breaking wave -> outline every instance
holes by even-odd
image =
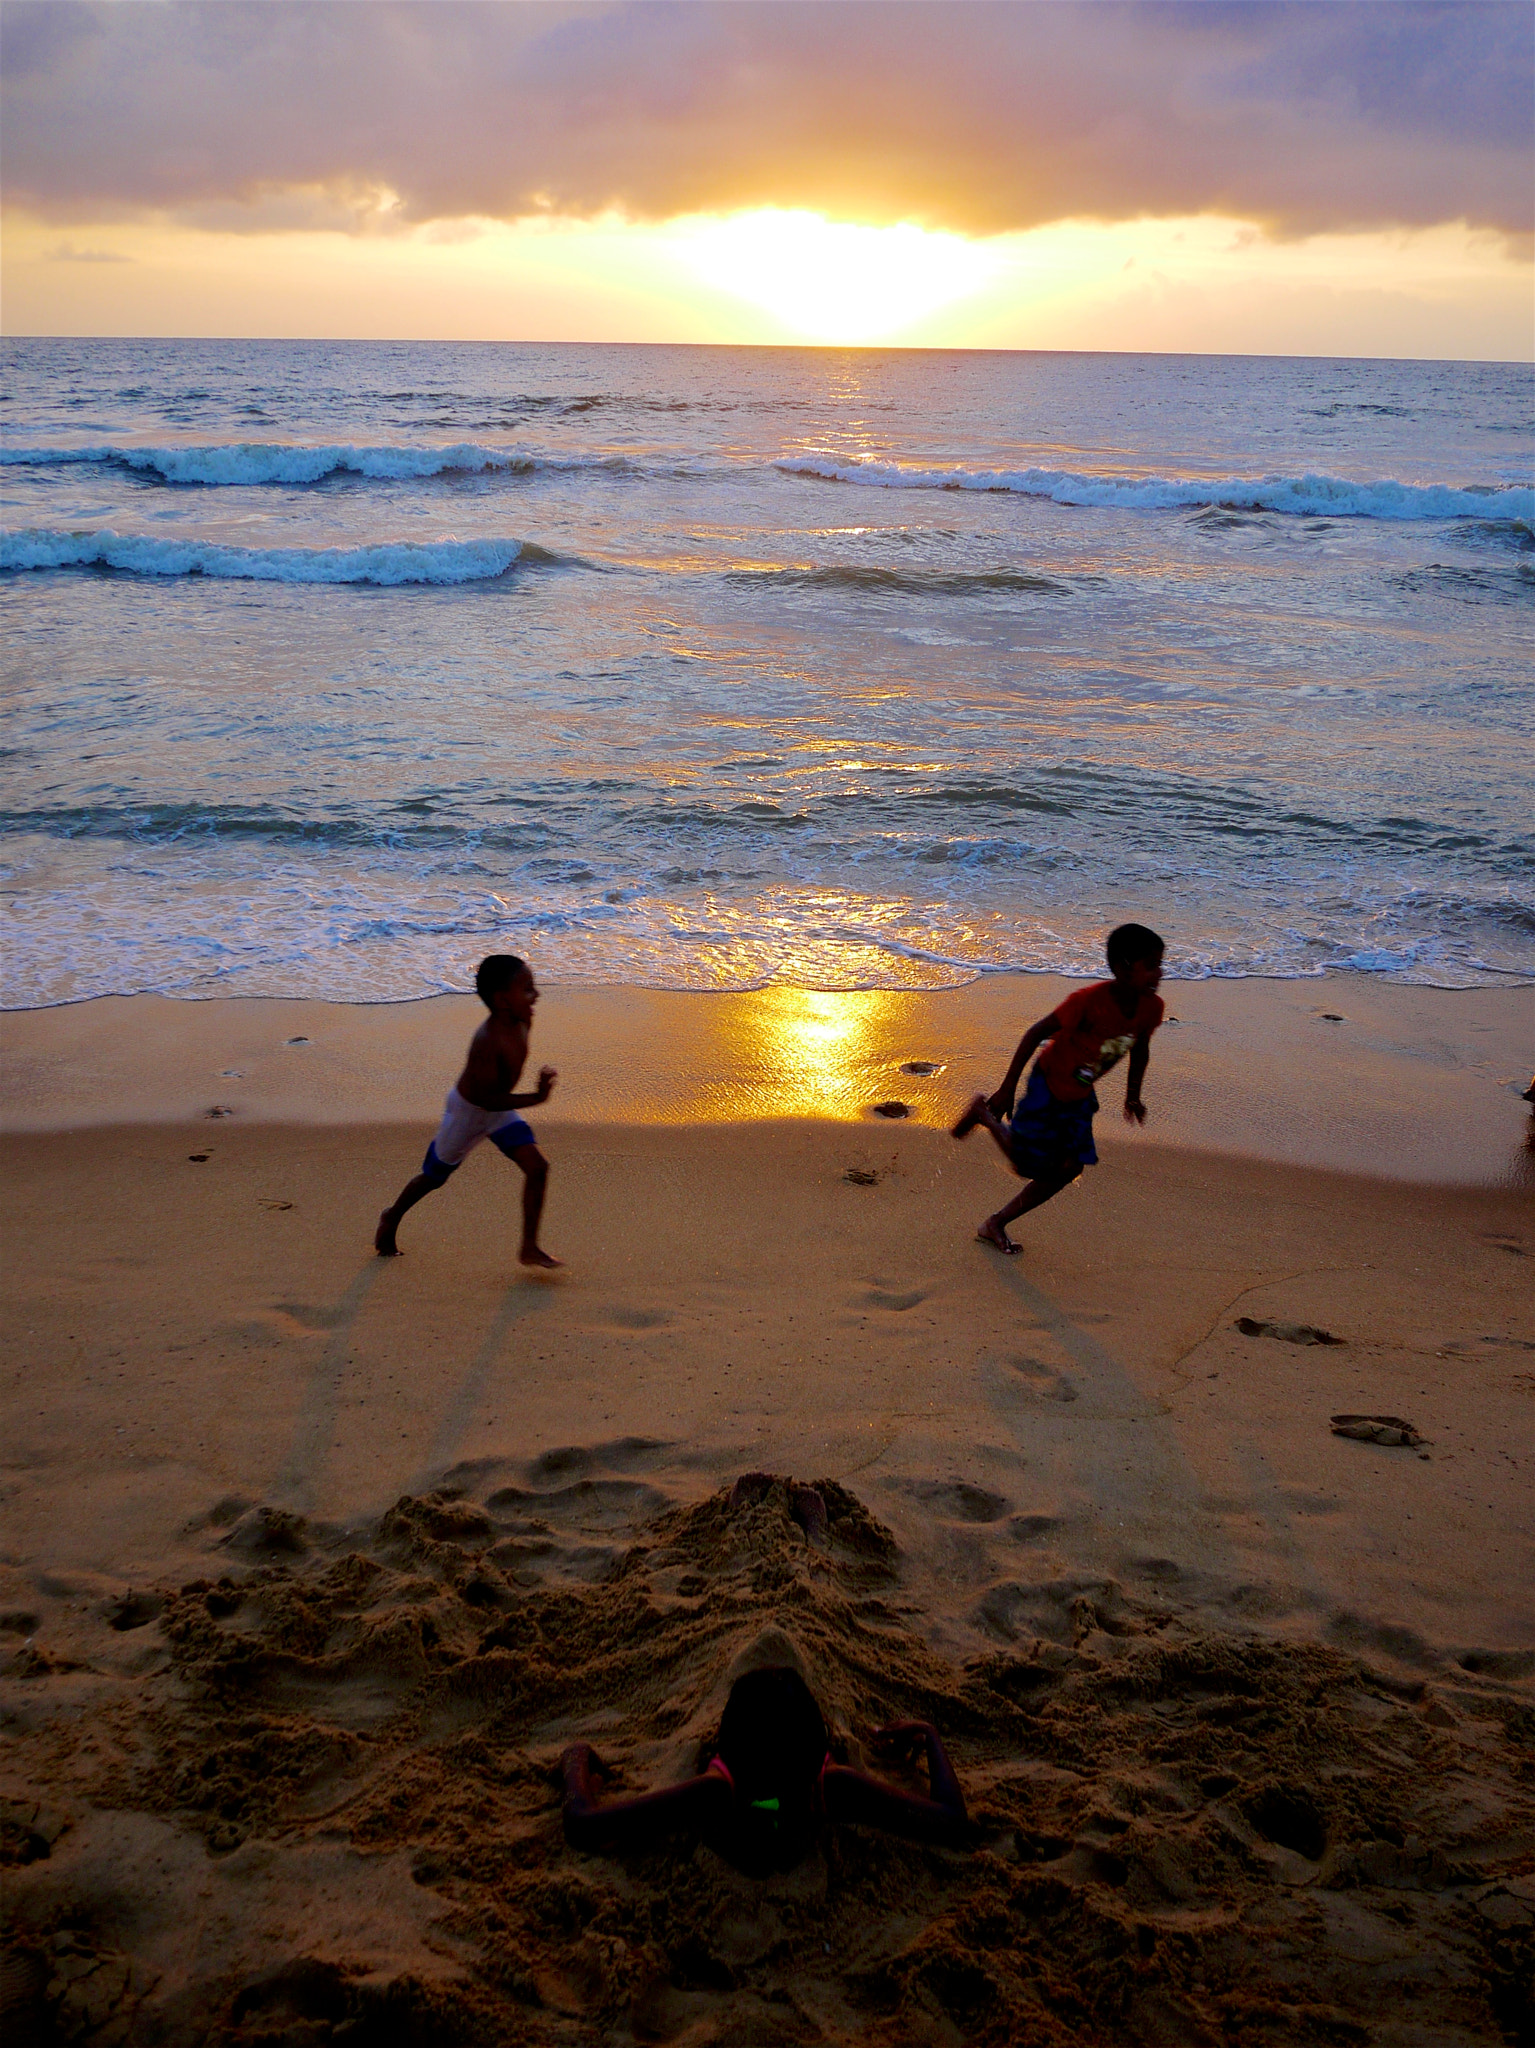
[[[1108,476],[1038,468],[1015,471],[958,467],[926,468],[868,460],[845,461],[830,455],[811,454],[778,458],[774,466],[783,472],[881,488],[996,492],[1046,498],[1063,505],[1130,510],[1177,510],[1213,507],[1228,510],[1404,520],[1461,518],[1505,521],[1535,517],[1535,487],[1518,484],[1466,487],[1443,484],[1411,485],[1387,479],[1364,483],[1326,475],[1202,478]]]
[[[619,455],[549,455],[470,442],[438,447],[394,445],[297,445],[277,443],[220,443],[182,446],[145,446],[25,447],[0,450],[0,465],[43,467],[74,465],[105,465],[148,475],[168,484],[198,486],[311,485],[341,473],[379,480],[414,480],[454,473],[514,473],[603,471],[623,475],[639,473],[639,465]]]
[[[523,542],[514,539],[442,540],[431,542],[393,542],[346,548],[244,548],[204,541],[185,541],[118,533],[113,530],[76,531],[43,528],[0,532],[0,572],[78,568],[99,568],[152,577],[192,576],[298,584],[455,585],[501,577],[523,554]]]

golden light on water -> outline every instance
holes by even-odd
[[[916,999],[904,991],[823,991],[773,986],[744,997],[717,999],[714,1004],[719,1068],[733,1077],[723,1090],[730,1102],[714,1106],[734,1117],[796,1117],[864,1119],[874,1103],[904,1094],[899,1063],[910,1054],[907,1036]],[[911,1100],[917,1085],[907,1081],[904,1098]]]
[[[957,301],[981,292],[993,279],[999,264],[987,249],[960,236],[907,225],[880,228],[833,222],[804,210],[762,209],[689,225],[678,232],[673,245],[684,263],[706,284],[758,306],[807,340],[855,345],[884,341]]]

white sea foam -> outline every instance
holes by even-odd
[[[1535,486],[1504,484],[1476,487],[1443,484],[1411,485],[1388,479],[1360,482],[1323,474],[1224,477],[1112,476],[1039,468],[1008,470],[960,467],[920,467],[869,460],[846,461],[831,455],[806,454],[779,458],[775,465],[781,471],[846,483],[897,489],[931,489],[1006,493],[1045,498],[1064,505],[1131,510],[1180,510],[1206,507],[1317,516],[1413,520],[1466,518],[1527,519],[1535,515]]]
[[[635,466],[623,456],[589,454],[551,455],[514,447],[461,443],[445,446],[249,443],[151,446],[153,445],[37,446],[0,449],[0,465],[43,467],[70,465],[109,465],[155,476],[171,484],[214,486],[309,485],[343,472],[378,480],[425,479],[448,473],[520,473],[604,470],[627,473]]]
[[[296,584],[454,585],[498,577],[506,572],[522,553],[522,542],[513,539],[443,540],[432,542],[395,542],[347,548],[242,548],[205,541],[182,541],[142,535],[122,535],[111,529],[83,531],[37,528],[0,532],[0,572],[98,566],[145,576],[173,577],[190,575]]]

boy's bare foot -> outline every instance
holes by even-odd
[[[978,1229],[976,1233],[977,1241],[989,1244],[1002,1253],[1010,1256],[1019,1254],[1021,1247],[1009,1238],[1004,1229],[992,1218],[987,1218]]]
[[[541,1269],[557,1269],[562,1267],[563,1262],[545,1252],[539,1247],[535,1245],[530,1247],[525,1246],[519,1253],[519,1263],[525,1266]]]
[[[400,1253],[396,1240],[397,1224],[387,1209],[380,1216],[374,1240],[375,1251],[381,1256],[396,1256]]]
[[[957,1139],[964,1139],[982,1118],[987,1106],[987,1098],[981,1094],[976,1094],[956,1123],[952,1126],[951,1135]]]

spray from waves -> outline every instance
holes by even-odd
[[[200,486],[312,485],[343,473],[376,480],[420,480],[450,474],[600,472],[623,476],[649,473],[642,465],[620,455],[551,455],[469,442],[437,447],[280,444],[276,443],[231,443],[178,446],[41,446],[0,449],[0,465],[40,467],[101,464],[146,475],[169,485]]]
[[[1362,483],[1325,475],[1208,478],[1118,477],[1036,468],[1017,470],[917,467],[865,459],[846,461],[830,455],[779,457],[774,466],[784,472],[839,482],[889,488],[991,492],[1040,497],[1069,506],[1134,510],[1176,510],[1215,507],[1227,510],[1403,520],[1460,518],[1503,521],[1535,517],[1535,487],[1514,484],[1479,487],[1404,484],[1390,479]]]
[[[348,548],[250,548],[118,533],[110,529],[81,532],[45,528],[0,532],[0,572],[100,567],[150,577],[196,576],[293,584],[456,585],[501,577],[523,555],[523,543],[513,539],[386,543]]]

